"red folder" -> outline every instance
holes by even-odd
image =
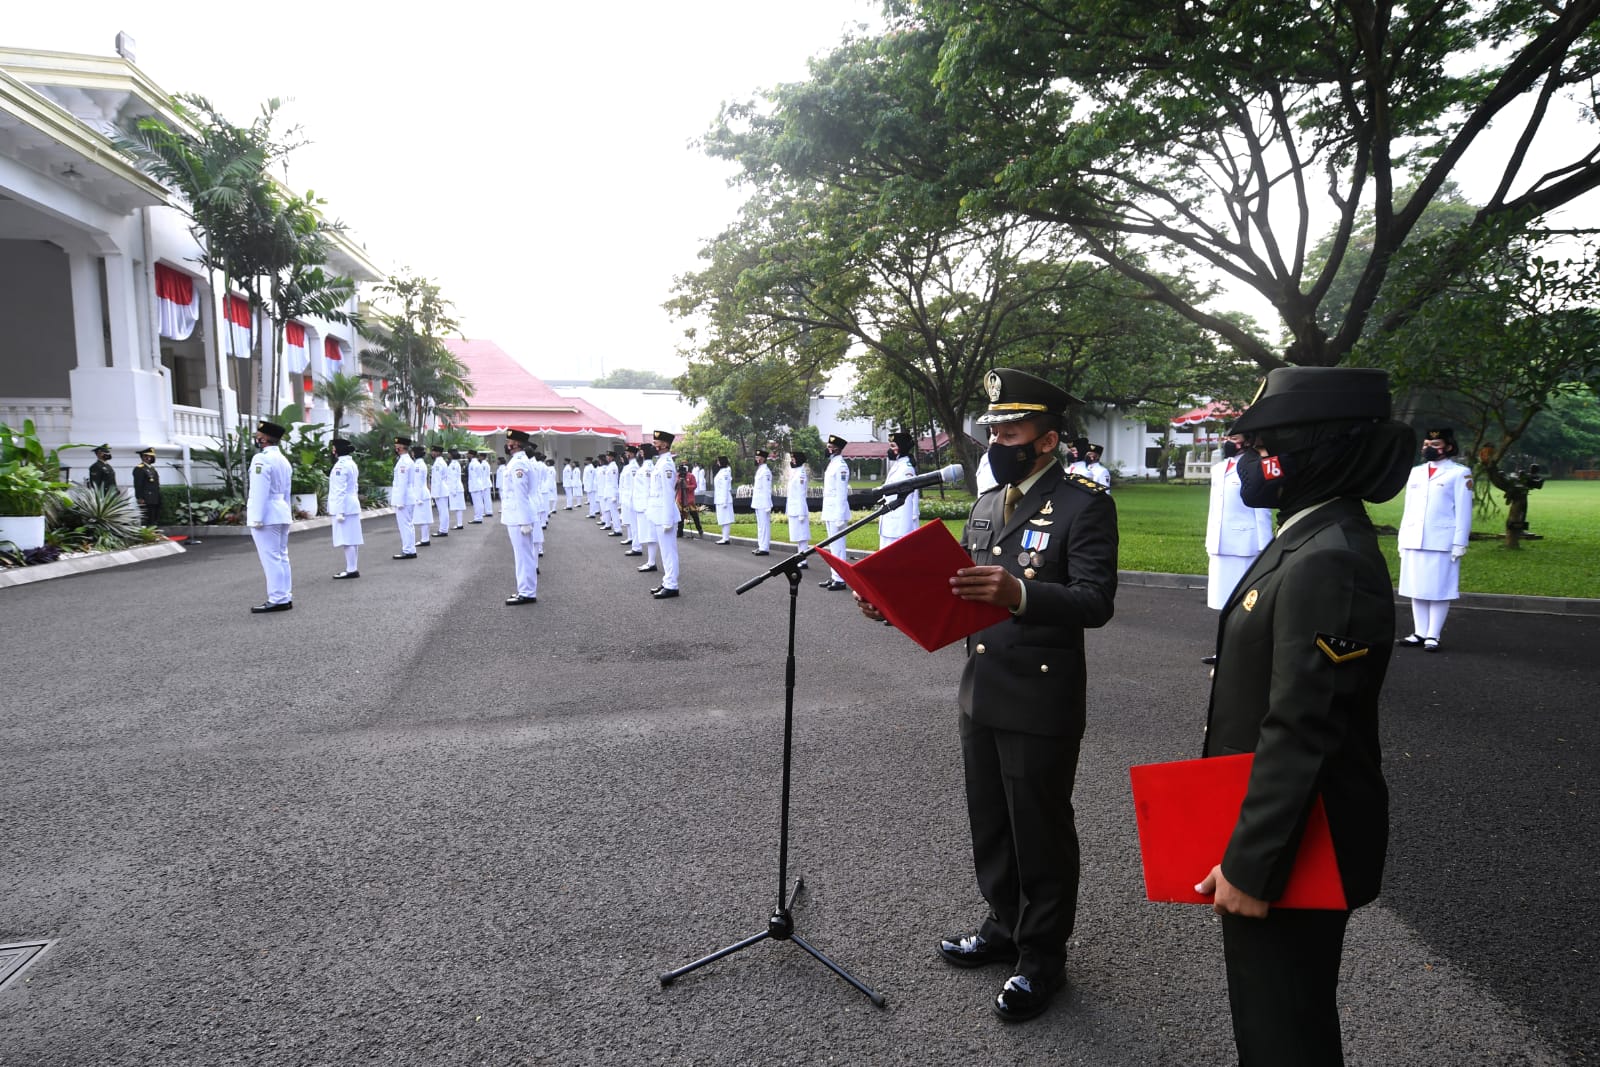
[[[1222,859],[1238,819],[1247,789],[1254,754],[1248,754],[1135,766],[1130,770],[1147,896],[1152,901],[1187,903],[1212,903],[1193,889]],[[1281,897],[1272,903],[1272,907],[1345,910],[1347,905],[1321,795],[1314,801],[1289,880]]]
[[[816,550],[853,590],[876,607],[892,624],[930,652],[1010,617],[1010,612],[1001,606],[964,600],[952,593],[948,581],[959,569],[974,566],[971,558],[950,533],[942,521],[934,520],[853,564],[823,549]]]

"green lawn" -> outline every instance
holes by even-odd
[[[1462,566],[1462,591],[1569,597],[1600,598],[1600,482],[1552,481],[1530,496],[1529,515],[1532,531],[1545,539],[1525,543],[1516,551],[1507,550],[1500,541],[1475,540]],[[1207,562],[1203,544],[1208,492],[1206,485],[1163,485],[1152,483],[1123,483],[1115,489],[1121,546],[1119,564],[1125,570],[1204,574]],[[1375,524],[1397,527],[1402,509],[1401,497],[1385,504],[1368,506]],[[1504,507],[1496,515],[1475,517],[1474,533],[1498,535],[1504,531]],[[852,549],[873,549],[878,546],[875,526],[853,532],[848,542]],[[1379,536],[1393,579],[1398,580],[1398,557],[1393,531]],[[743,521],[734,527],[735,536],[754,537],[754,521]],[[780,514],[774,520],[774,538],[782,540],[787,532]],[[952,520],[946,523],[959,538],[962,522]],[[823,524],[813,521],[814,536],[823,536]],[[962,496],[946,490],[946,500]]]

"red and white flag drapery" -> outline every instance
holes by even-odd
[[[248,304],[244,298],[229,293],[224,302],[229,353],[238,359],[251,359],[251,316]]]
[[[199,288],[192,277],[160,263],[155,263],[155,280],[157,315],[160,336],[175,340],[185,340],[191,336],[199,320],[200,302]]]
[[[337,373],[344,373],[343,354],[343,342],[334,337],[325,337],[323,345],[323,354],[321,370],[321,375],[325,380]]]
[[[284,343],[287,366],[291,374],[304,374],[310,365],[310,353],[307,341],[306,327],[300,323],[291,321],[285,324],[285,336]]]

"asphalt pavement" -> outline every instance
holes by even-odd
[[[1040,1021],[1008,1027],[987,1009],[1004,973],[949,969],[932,952],[938,937],[969,930],[982,915],[967,844],[954,702],[960,646],[930,654],[858,615],[846,594],[821,591],[816,563],[800,587],[789,873],[806,881],[794,910],[797,932],[887,998],[880,1010],[792,943],[766,939],[662,987],[657,975],[762,930],[777,900],[787,585],[780,578],[739,597],[732,589],[762,568],[745,546],[682,541],[683,596],[658,603],[619,546],[574,510],[553,516],[536,605],[506,607],[513,561],[503,529],[474,525],[400,563],[392,518],[368,520],[360,581],[328,580],[343,565],[325,530],[293,535],[294,611],[255,617],[265,586],[249,541],[217,538],[178,557],[0,591],[7,654],[0,658],[0,943],[52,942],[0,992],[0,1066],[438,1064],[1195,1064],[1233,1061],[1218,927],[1208,909],[1144,901],[1127,766],[1199,754],[1213,621],[1201,591],[1124,586],[1111,625],[1090,634],[1090,712],[1076,792],[1086,868],[1065,996]],[[1600,619],[1457,609],[1437,655],[1397,650],[1385,695],[1384,732],[1394,823],[1383,897],[1350,924],[1341,1002],[1350,1064],[1579,1064],[1600,1061],[1600,980],[1595,887]]]

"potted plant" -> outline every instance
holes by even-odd
[[[9,541],[24,551],[42,546],[45,541],[45,511],[50,502],[63,499],[64,483],[49,480],[38,468],[29,463],[12,460],[0,463],[0,541]]]
[[[292,508],[296,515],[315,516],[318,512],[319,496],[325,496],[329,480],[328,473],[315,466],[296,463],[291,468],[291,500]]]

